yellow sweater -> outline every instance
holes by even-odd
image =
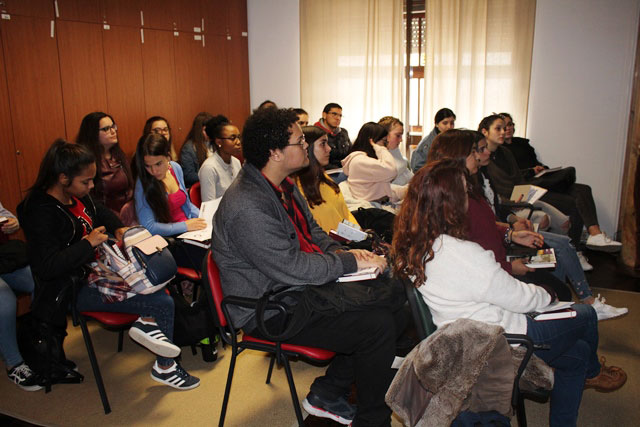
[[[355,224],[358,224],[356,219],[351,213],[348,208],[341,193],[337,193],[330,186],[325,183],[320,183],[320,193],[325,203],[310,208],[312,214],[315,220],[322,229],[328,233],[332,230],[336,230],[340,222],[345,219]],[[300,181],[296,178],[296,183],[301,193],[306,197],[302,188]]]

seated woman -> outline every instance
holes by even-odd
[[[147,136],[151,133],[164,136],[168,140],[170,148],[170,156],[172,161],[177,162],[179,158],[177,154],[172,141],[171,128],[167,119],[161,116],[151,116],[145,123],[143,130],[143,136]]]
[[[594,298],[575,250],[569,243],[569,239],[565,236],[544,232],[540,234],[533,233],[528,222],[523,219],[515,223],[512,228],[503,223],[496,222],[494,207],[490,204],[479,182],[478,164],[481,165],[488,160],[488,153],[486,149],[486,140],[476,132],[456,130],[452,130],[436,138],[429,154],[433,160],[448,158],[458,159],[465,162],[470,177],[468,181],[469,195],[469,240],[474,241],[487,250],[493,250],[496,259],[506,271],[519,276],[520,280],[550,285],[563,300],[571,300],[571,295],[566,293],[566,288],[562,285],[567,279],[583,303],[593,305],[599,320],[603,320],[624,315],[628,310],[624,308],[616,308],[606,304],[603,298]],[[558,263],[556,268],[550,271],[541,270],[537,271],[526,267],[521,261],[516,260],[509,264],[506,260],[502,237],[511,233],[511,240],[517,243],[528,244],[527,238],[535,238],[554,249]],[[489,226],[493,221],[496,225],[497,233],[492,233]],[[553,280],[550,275],[554,276],[557,280]]]
[[[394,159],[387,147],[387,132],[383,126],[373,122],[367,122],[360,130],[358,136],[346,158],[342,160],[343,170],[347,177],[347,181],[350,192],[354,198],[361,199],[371,202],[378,202],[384,204],[390,203],[394,206],[403,200],[406,186],[392,187],[391,182],[397,177],[397,172]]]
[[[19,350],[16,338],[16,312],[17,302],[15,292],[32,294],[34,290],[34,282],[29,266],[16,266],[17,257],[9,257],[3,245],[7,240],[7,235],[17,232],[20,226],[15,216],[0,203],[0,217],[3,221],[0,227],[0,250],[2,254],[0,265],[0,356],[5,362],[8,378],[22,389],[28,391],[36,391],[41,389],[39,376],[26,364]]]
[[[119,143],[117,131],[118,127],[111,116],[102,112],[93,112],[85,116],[82,121],[76,139],[76,143],[83,145],[93,153],[97,160],[96,164],[97,169],[92,196],[110,209],[119,216],[123,206],[133,198],[133,180],[129,162]]]
[[[137,146],[135,158],[137,176],[134,193],[136,213],[140,223],[152,234],[157,234],[163,236],[174,236],[189,231],[201,230],[207,227],[206,220],[198,218],[199,210],[190,201],[184,182],[182,170],[179,164],[170,160],[170,146],[168,140],[162,135],[153,133],[140,139]],[[206,251],[202,247],[177,242],[169,246],[178,266],[199,269]]]
[[[19,215],[27,237],[29,258],[37,283],[32,309],[33,317],[50,331],[65,336],[66,316],[72,290],[70,276],[83,277],[83,266],[96,258],[95,248],[107,240],[106,230],[120,239],[125,229],[119,219],[110,211],[89,195],[97,169],[95,156],[83,146],[58,140],[52,144],[43,158],[37,178],[24,201],[19,206]],[[109,303],[95,287],[82,286],[77,293],[77,308],[82,311],[100,311],[134,313],[140,316],[129,331],[130,337],[159,356],[151,371],[151,379],[184,391],[199,386],[199,379],[190,375],[171,358],[178,356],[180,349],[171,342],[173,332],[174,310],[173,300],[164,292],[134,296],[120,301]]]
[[[520,281],[505,272],[495,260],[493,253],[467,240],[467,215],[468,201],[464,164],[458,160],[446,159],[429,163],[417,172],[410,184],[408,193],[398,215],[392,250],[395,272],[399,277],[410,278],[423,296],[433,316],[434,323],[439,327],[461,318],[471,319],[503,327],[506,333],[527,334],[535,344],[551,345],[549,349],[534,352],[554,369],[555,381],[551,396],[550,426],[575,426],[583,389],[592,387],[597,391],[614,391],[626,383],[626,375],[622,369],[600,363],[597,356],[598,342],[597,317],[591,306],[577,304],[573,306],[578,315],[574,318],[536,322],[524,314],[544,308],[556,298],[541,288]]]
[[[233,181],[238,174],[241,168],[241,164],[236,156],[241,155],[241,136],[237,127],[230,123],[225,116],[219,115],[212,118],[206,122],[205,129],[207,135],[212,144],[214,152],[202,165],[198,173],[199,178],[201,185],[201,198],[203,202],[221,197]]]
[[[599,227],[595,203],[589,186],[583,184],[573,183],[566,192],[549,191],[542,196],[542,200],[556,207],[569,216],[571,220],[571,227],[568,233],[575,247],[579,247],[583,225],[587,227],[589,235],[586,244],[589,249],[613,252],[621,250],[621,243],[613,240],[606,236]],[[482,133],[487,140],[489,150],[492,154],[487,170],[494,186],[502,198],[510,199],[514,185],[534,183],[524,178],[512,153],[507,149],[503,147],[505,134],[505,121],[501,115],[492,115],[484,118],[480,123],[478,131]]]
[[[404,130],[403,123],[397,118],[389,116],[386,116],[382,118],[377,122],[387,130],[388,134],[387,138],[389,151],[395,159],[397,174],[396,178],[392,181],[392,185],[405,186],[414,175],[408,167],[408,162],[402,153],[399,147],[403,139]]]
[[[346,219],[351,223],[358,224],[356,219],[349,210],[337,184],[325,173],[324,169],[329,163],[331,148],[328,144],[327,134],[323,129],[313,126],[306,126],[302,128],[308,147],[309,166],[301,170],[295,174],[296,184],[309,205],[312,215],[319,226],[327,233],[337,229],[339,223]]]
[[[205,160],[212,155],[214,151],[209,138],[205,132],[205,123],[212,118],[212,115],[206,112],[200,112],[195,117],[191,128],[180,151],[180,157],[179,162],[183,169],[186,187],[191,187],[194,183],[199,181],[198,172]]]
[[[427,156],[433,141],[437,135],[455,127],[456,116],[453,111],[447,108],[441,108],[436,114],[434,118],[435,126],[431,132],[421,140],[416,149],[411,156],[411,169],[414,173],[424,165],[427,161]]]

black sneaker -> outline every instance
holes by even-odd
[[[180,353],[181,349],[172,343],[164,334],[155,322],[143,322],[139,318],[131,327],[128,333],[131,339],[158,355],[162,357],[171,358],[177,357]]]
[[[38,375],[32,371],[26,363],[23,362],[7,371],[9,379],[17,385],[24,390],[29,391],[36,391],[42,389],[42,386],[38,383],[40,383],[40,379]]]
[[[334,401],[328,401],[310,391],[309,393],[302,403],[302,405],[306,412],[317,417],[328,418],[344,425],[350,425],[356,414],[356,407],[352,405],[342,396]]]
[[[189,374],[176,362],[174,362],[173,366],[167,370],[161,370],[156,362],[152,369],[151,378],[156,381],[180,390],[189,390],[198,387],[201,381],[196,377]]]

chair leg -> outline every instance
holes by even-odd
[[[275,361],[276,357],[275,353],[272,353],[271,356],[269,368],[267,377],[266,382],[266,384],[269,384],[270,382],[271,377]]]
[[[302,427],[304,426],[304,419],[303,419],[299,401],[297,395],[295,385],[288,358],[286,355],[282,355],[282,363],[284,366],[290,390],[293,404],[299,426]]]
[[[237,355],[238,355],[236,349],[232,349],[232,353],[231,358],[225,390],[219,423],[219,427],[223,427],[229,398],[230,392],[234,371]]]
[[[122,352],[123,348],[124,329],[122,329],[119,331],[118,338],[118,343],[117,352]]]
[[[517,402],[516,413],[517,419],[519,427],[527,427],[526,413],[525,411],[524,398],[520,395]]]
[[[84,318],[81,314],[79,317],[81,329],[91,364],[98,389],[102,402],[105,414],[109,414],[111,411],[106,392],[95,354],[90,335]]]

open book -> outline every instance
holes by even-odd
[[[205,229],[193,231],[189,231],[181,234],[177,237],[188,243],[208,249],[210,246],[210,242],[213,230],[212,223],[213,217],[220,203],[221,197],[213,200],[204,202],[201,204],[200,209],[199,218],[205,219],[207,226]]]
[[[557,262],[554,250],[552,247],[547,249],[541,249],[533,256],[529,257],[525,265],[528,267],[536,269],[539,268],[554,268]]]
[[[565,302],[561,301],[557,301],[539,310],[539,311],[527,313],[527,315],[537,321],[541,321],[576,317],[577,313],[571,307],[574,303],[571,301]]]
[[[375,267],[371,267],[352,273],[346,274],[338,278],[336,282],[350,282],[366,280],[375,279],[379,274],[379,270]]]
[[[520,185],[514,186],[510,200],[514,202],[524,202],[532,204],[539,200],[547,191],[547,190],[541,187],[528,184]]]

